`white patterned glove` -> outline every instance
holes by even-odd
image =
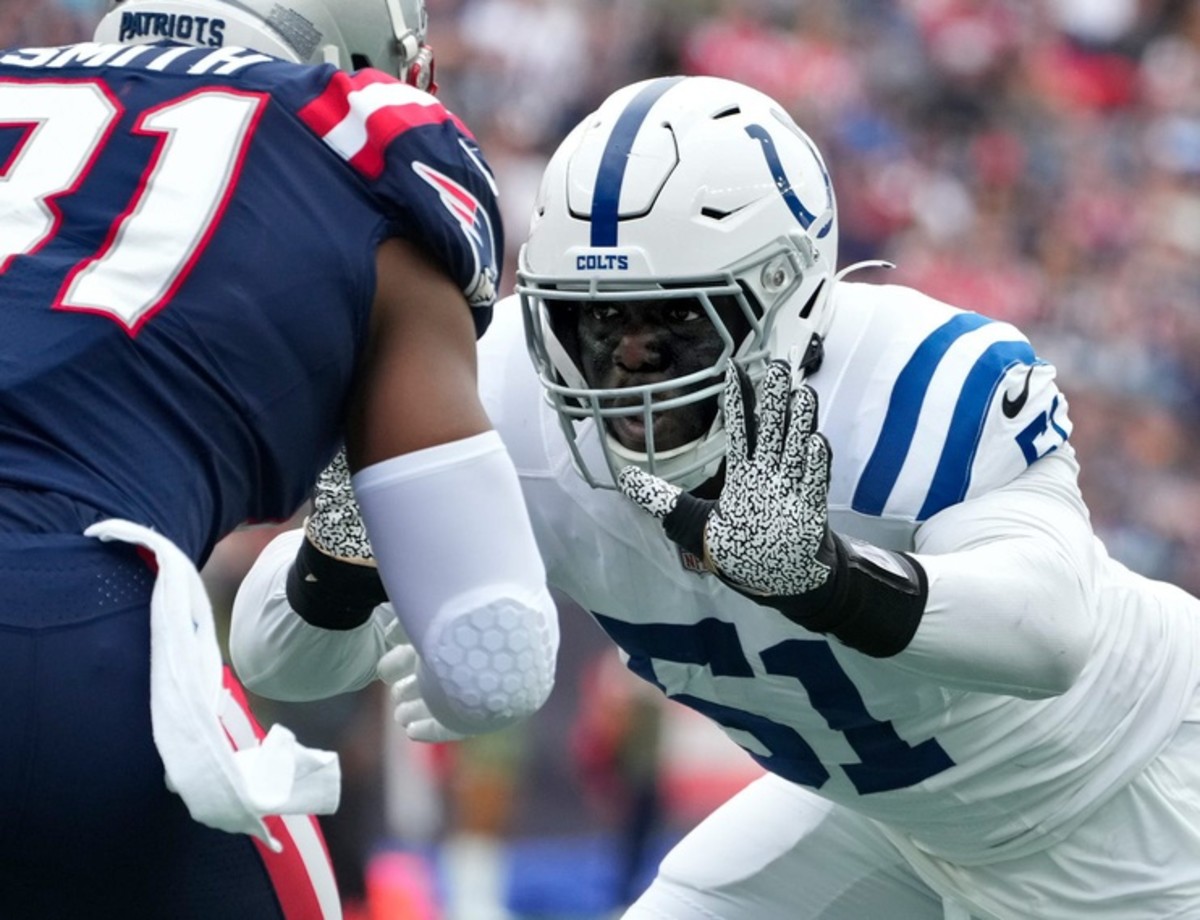
[[[711,570],[744,593],[756,595],[795,595],[813,591],[827,584],[836,556],[827,522],[827,498],[830,469],[830,450],[825,437],[816,431],[817,397],[808,385],[792,389],[790,365],[776,360],[766,368],[758,413],[754,413],[754,392],[748,378],[731,364],[726,377],[723,402],[728,443],[724,484],[718,502],[701,500],[634,466],[625,467],[618,476],[622,493],[664,522],[667,535],[703,559]]]
[[[313,545],[327,555],[344,561],[362,565],[375,565],[374,556],[352,486],[346,453],[343,447],[317,479],[312,499],[313,509],[304,522],[306,536]]]
[[[375,607],[388,599],[377,570],[365,526],[353,490],[346,455],[343,448],[317,479],[313,496],[313,509],[304,522],[305,535],[286,581],[287,598],[293,609],[310,625],[333,630],[353,629],[365,622]]]
[[[380,658],[377,667],[378,677],[389,685],[394,719],[403,727],[409,739],[422,742],[442,742],[462,740],[465,736],[446,727],[435,718],[422,696],[420,674],[422,666],[418,654],[397,620],[389,628],[385,638],[393,647]]]
[[[706,567],[734,589],[814,632],[831,634],[850,646],[878,658],[895,654],[909,643],[923,613],[927,589],[924,571],[913,558],[839,536],[828,525],[828,494],[832,454],[826,438],[817,430],[817,397],[809,385],[793,386],[791,365],[778,359],[767,366],[757,412],[752,383],[742,370],[732,364],[726,378],[722,404],[728,441],[724,485],[717,501],[698,498],[634,466],[625,467],[618,475],[618,487],[630,499],[663,522],[665,535],[705,561]]]

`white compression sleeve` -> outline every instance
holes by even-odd
[[[1036,699],[1059,695],[1071,687],[1087,662],[1096,627],[1096,542],[1076,480],[1076,462],[1061,451],[1039,460],[1009,484],[941,511],[921,528],[915,554],[929,576],[929,594],[923,618],[908,648],[890,660],[896,666],[952,687]]]
[[[447,727],[466,735],[490,730],[528,716],[543,704],[552,688],[559,635],[555,606],[546,585],[544,566],[537,549],[516,472],[497,432],[489,432],[386,460],[359,471],[352,480],[381,576],[396,614],[420,656],[419,678],[423,697],[434,715]]]

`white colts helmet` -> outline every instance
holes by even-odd
[[[739,83],[711,77],[669,77],[640,82],[617,91],[571,132],[548,164],[518,268],[518,282],[530,351],[548,399],[557,412],[581,474],[595,487],[609,487],[616,470],[631,462],[684,488],[693,488],[718,472],[726,442],[720,413],[706,435],[684,446],[656,452],[651,437],[645,453],[631,451],[604,431],[604,419],[619,415],[646,415],[718,396],[729,361],[736,359],[757,382],[768,360],[794,354],[819,359],[820,343],[830,324],[830,294],[835,278],[838,235],[835,200],[827,170],[815,145],[774,99]],[[717,364],[689,377],[618,390],[590,388],[585,381],[569,324],[578,301],[659,299],[692,298],[708,313],[726,344]],[[578,444],[590,421],[601,430],[607,471],[591,469]],[[713,306],[723,298],[736,300],[751,329],[737,342]],[[693,392],[664,401],[655,395],[684,385],[696,386]]]
[[[239,46],[298,63],[330,63],[347,71],[369,66],[386,72],[430,93],[436,91],[432,54],[425,42],[427,17],[424,0],[109,0],[109,11],[96,28],[94,40],[104,43],[138,44],[169,40],[206,47]]]

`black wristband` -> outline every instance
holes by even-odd
[[[830,577],[825,586],[808,594],[783,597],[754,597],[759,603],[773,607],[798,624],[814,632],[832,635],[846,645],[872,657],[890,657],[904,650],[914,636],[925,609],[928,593],[928,578],[918,562],[908,555],[849,540],[830,532],[831,543],[836,560]]]
[[[287,601],[301,618],[311,625],[328,630],[351,630],[365,623],[376,606],[386,602],[388,598],[376,568],[340,560],[323,553],[305,538],[288,573],[286,587]]]
[[[675,507],[663,518],[663,528],[667,537],[700,559],[704,559],[704,537],[706,523],[717,501],[699,498],[687,492],[681,492],[678,497]]]

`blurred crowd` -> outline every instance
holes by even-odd
[[[909,284],[954,304],[1019,324],[1042,356],[1056,364],[1070,404],[1085,496],[1109,551],[1137,570],[1200,590],[1200,0],[427,0],[441,98],[473,128],[498,175],[507,223],[507,293],[542,167],[566,131],[619,84],[671,72],[731,77],[760,88],[786,104],[824,152],[839,200],[843,264],[883,258],[897,267],[863,271],[861,279]],[[729,766],[673,706],[660,719],[604,665],[605,642],[579,611],[564,611],[564,658],[552,703],[528,727],[450,756],[392,752],[390,771],[382,769],[381,704],[374,692],[285,715],[341,750],[350,785],[342,820],[329,827],[334,854],[350,864],[396,828],[418,845],[455,831],[466,842],[456,858],[475,889],[497,891],[495,851],[487,841],[587,825],[605,828],[620,842],[625,861],[650,855],[653,825],[696,820],[703,792],[676,800],[656,789],[648,756],[714,764],[709,780]],[[89,37],[104,0],[0,0],[0,47],[64,43]],[[205,570],[218,607],[225,604],[265,534],[232,537]],[[636,870],[618,860],[617,898],[636,892]],[[342,881],[353,895],[363,889],[363,864],[347,867]],[[475,901],[456,920],[493,917]],[[684,768],[676,771],[676,791],[690,782]],[[440,796],[444,804],[429,814],[427,799]],[[397,781],[395,765],[403,756],[407,773]]]

